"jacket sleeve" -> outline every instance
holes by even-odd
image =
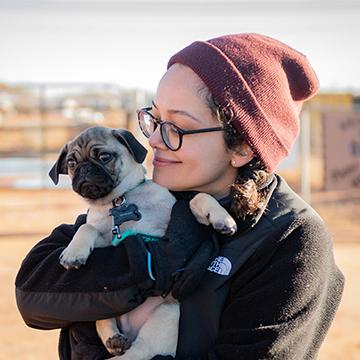
[[[89,257],[86,266],[73,270],[66,270],[59,264],[59,256],[71,240],[79,226],[85,222],[86,216],[80,216],[74,225],[61,225],[53,230],[49,236],[38,243],[29,253],[23,261],[15,281],[17,306],[26,324],[32,327],[44,329],[50,329],[64,327],[75,321],[92,321],[102,318],[111,317],[129,310],[141,303],[140,288],[152,286],[152,281],[148,278],[146,264],[146,254],[140,251],[136,254],[137,258],[132,258],[131,264],[136,264],[137,271],[132,272],[124,245],[120,246],[97,249]]]
[[[234,280],[228,299],[221,316],[219,333],[212,350],[202,356],[190,357],[185,360],[206,360],[299,359],[315,359],[317,352],[334,316],[342,294],[344,283],[343,275],[335,265],[329,235],[321,222],[314,221],[310,223],[297,224],[281,240],[277,247],[267,246],[256,252]]]
[[[167,232],[164,237],[155,242],[145,243],[140,236],[129,236],[118,246],[95,249],[89,257],[86,264],[78,269],[66,270],[59,264],[59,257],[78,229],[86,220],[86,216],[80,216],[74,225],[59,225],[48,237],[41,241],[31,250],[22,263],[16,278],[16,299],[18,308],[26,324],[32,327],[43,329],[64,328],[74,322],[89,321],[113,317],[131,310],[140,304],[150,295],[159,295],[170,290],[173,283],[173,273],[184,264],[198,248],[203,237],[197,235],[204,233],[204,226],[197,223],[189,208],[188,201],[179,201],[174,205]],[[149,275],[149,266],[155,276],[155,281]]]

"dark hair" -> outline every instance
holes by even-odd
[[[248,216],[254,215],[265,205],[266,191],[262,188],[269,178],[271,174],[266,171],[265,167],[256,156],[251,161],[238,169],[238,173],[235,181],[231,186],[231,192],[232,200],[231,211],[236,217],[244,219]],[[224,137],[225,143],[228,149],[236,151],[240,144],[248,144],[242,136],[232,125],[232,113],[228,109],[222,108],[218,105],[207,87],[203,87],[198,91],[205,100],[212,113],[213,113],[224,128]]]

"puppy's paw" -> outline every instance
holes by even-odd
[[[126,337],[122,334],[118,333],[107,339],[106,343],[106,347],[109,352],[113,355],[120,355],[124,354],[126,350],[130,348],[131,344],[131,341]]]
[[[219,219],[214,222],[210,221],[214,229],[220,233],[226,235],[233,235],[236,233],[237,229],[237,225],[234,219],[229,215],[222,219]]]
[[[222,234],[229,235],[233,235],[237,230],[237,225],[235,221],[231,215],[219,204],[217,200],[208,194],[204,193],[198,193],[190,202],[190,207],[194,215],[199,222],[205,225],[212,225],[214,229]]]
[[[90,255],[91,249],[84,250],[80,252],[76,252],[73,248],[69,247],[67,247],[61,254],[59,258],[60,259],[60,263],[64,268],[68,270],[73,268],[78,269],[80,266],[85,264],[89,255]]]

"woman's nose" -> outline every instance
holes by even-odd
[[[160,128],[160,126],[157,126],[157,127],[153,133],[149,138],[148,141],[150,146],[153,148],[167,149],[167,148],[162,139]]]

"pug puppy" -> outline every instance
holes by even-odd
[[[89,204],[86,224],[81,225],[72,240],[60,256],[60,263],[67,269],[78,268],[86,263],[88,257],[94,248],[110,246],[115,237],[120,242],[125,232],[149,234],[160,237],[164,235],[170,218],[171,210],[176,200],[168,190],[145,178],[146,169],[141,165],[146,156],[147,151],[128,130],[120,129],[112,129],[96,126],[84,131],[63,147],[56,162],[48,174],[56,185],[60,174],[68,174],[72,181],[73,190],[84,198]],[[97,331],[103,343],[109,352],[114,355],[122,355],[120,359],[145,360],[150,359],[157,354],[170,355],[175,356],[176,351],[179,314],[179,305],[169,294],[165,299],[161,296],[148,298],[145,302],[133,310],[114,319],[100,320],[96,322]],[[233,218],[209,195],[201,193],[195,196],[189,205],[197,220],[201,223],[212,226],[221,233],[232,234],[236,231],[236,224]],[[129,206],[120,214],[121,230],[115,220],[118,215],[109,216],[109,210],[123,206],[124,202]],[[122,334],[118,329],[119,324]]]

